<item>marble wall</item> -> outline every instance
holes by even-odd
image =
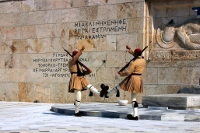
[[[183,1],[175,0],[148,0],[148,8],[150,16],[148,23],[149,30],[148,39],[152,41],[149,51],[148,56],[150,59],[147,65],[146,72],[144,78],[146,86],[144,95],[161,94],[168,94],[177,93],[180,88],[200,88],[200,56],[200,31],[194,33],[193,30],[198,30],[200,27],[200,21],[199,17],[193,7],[200,7],[200,1],[194,0],[181,0]]]
[[[181,87],[188,86],[199,86],[199,79],[200,75],[199,70],[200,62],[199,60],[200,50],[190,50],[180,47],[176,42],[171,49],[163,49],[156,41],[156,31],[159,27],[162,32],[171,18],[178,25],[187,20],[196,17],[196,12],[190,8],[194,5],[198,5],[199,1],[184,0],[183,3],[164,0],[98,0],[38,0],[26,0],[24,1],[8,1],[0,2],[0,95],[0,101],[21,101],[32,102],[36,100],[42,102],[61,103],[74,102],[74,93],[68,93],[68,85],[70,74],[68,68],[67,63],[70,58],[63,49],[64,48],[71,52],[74,49],[79,49],[84,45],[86,49],[81,57],[80,61],[94,71],[86,77],[99,91],[101,82],[107,84],[112,88],[123,79],[117,75],[117,71],[121,69],[132,57],[126,51],[125,45],[129,45],[133,48],[142,48],[148,45],[151,40],[152,42],[148,49],[143,54],[146,60],[150,59],[147,64],[147,67],[143,76],[144,80],[145,92],[137,96],[140,103],[142,95],[176,93]],[[97,96],[89,97],[89,90],[82,92],[82,102],[88,102],[92,101],[99,102],[116,102],[117,98],[113,96],[109,99],[104,99]],[[130,100],[130,94],[121,91],[121,99],[125,97]]]

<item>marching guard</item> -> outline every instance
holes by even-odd
[[[129,63],[127,67],[127,68],[122,71],[121,70],[117,73],[122,77],[126,77],[124,80],[117,85],[109,92],[108,93],[108,89],[109,87],[103,84],[101,84],[101,89],[100,94],[101,98],[103,96],[106,98],[108,98],[115,93],[117,93],[116,96],[119,97],[120,95],[119,90],[121,89],[125,91],[127,91],[131,93],[132,106],[133,110],[133,116],[132,114],[128,114],[127,117],[129,120],[138,120],[138,104],[136,100],[136,97],[138,93],[142,93],[143,91],[143,87],[142,74],[145,68],[146,64],[145,58],[144,60],[142,57],[142,53],[147,47],[146,48],[142,50],[138,48],[134,50],[130,48],[131,47],[127,45],[126,47],[128,50],[128,52],[134,56],[134,59],[131,61]]]
[[[72,53],[72,59],[70,59],[68,63],[69,65],[69,70],[71,74],[71,76],[70,78],[68,92],[75,93],[75,103],[74,101],[75,109],[75,116],[82,116],[82,114],[79,110],[81,99],[81,91],[83,91],[89,89],[91,92],[97,94],[95,95],[100,95],[100,92],[93,86],[90,83],[86,78],[85,75],[86,75],[92,72],[91,70],[84,65],[79,62],[78,60],[85,48],[85,46],[82,46],[82,49],[78,51],[79,50],[74,50]]]

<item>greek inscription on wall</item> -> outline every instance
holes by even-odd
[[[38,73],[42,73],[40,74],[44,77],[51,77],[56,78],[61,77],[70,77],[70,73],[68,68],[68,64],[69,58],[68,54],[58,53],[53,53],[52,58],[39,58],[33,59],[33,62],[36,63],[37,67],[35,68],[33,68],[33,72]],[[87,62],[90,60],[87,58],[80,58],[79,62],[80,61],[83,62]],[[95,75],[93,74],[88,75],[91,77],[95,77]]]
[[[74,29],[70,30],[70,32],[71,36],[75,36],[78,39],[94,39],[105,38],[107,34],[114,34],[125,33],[127,30],[127,19],[120,19],[118,20],[101,20],[97,21],[83,22],[78,22],[74,23]]]
[[[126,33],[127,29],[127,19],[119,19],[117,20],[102,20],[86,22],[75,22],[72,30],[70,30],[70,36],[73,36],[77,38],[75,39],[95,39],[104,38],[109,34],[115,34]],[[70,73],[68,67],[68,62],[69,58],[67,54],[59,53],[53,53],[52,58],[39,58],[33,59],[33,62],[38,64],[36,68],[33,68],[33,72],[37,73],[41,73],[43,77],[70,77]],[[87,62],[90,60],[86,58],[80,58],[79,61],[83,62]],[[91,77],[95,77],[95,74],[90,74],[87,76]]]

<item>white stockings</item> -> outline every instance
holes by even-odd
[[[118,92],[116,91],[121,89],[119,85],[118,85],[116,86],[109,92],[108,92],[107,96],[109,97],[113,95],[113,94]]]
[[[75,103],[74,101],[75,109],[75,113],[78,113],[79,111],[80,104],[81,100],[81,91],[75,90]],[[87,90],[88,88],[89,90],[97,95],[100,95],[100,92],[90,84],[87,86]]]
[[[136,98],[137,94],[135,93],[131,93],[132,105],[134,117],[138,116],[138,104],[136,100]]]
[[[100,94],[100,93],[95,87],[90,84],[88,86],[87,84],[87,89],[88,89],[92,92],[99,96]]]
[[[81,91],[75,90],[75,103],[74,101],[75,109],[75,113],[78,113],[79,111],[80,104],[81,100]]]

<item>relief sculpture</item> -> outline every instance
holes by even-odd
[[[192,50],[200,50],[200,25],[191,23],[184,25],[177,29],[177,36],[185,47]]]
[[[158,28],[156,32],[156,40],[160,47],[161,46],[163,48],[171,48],[177,43],[182,47],[186,49],[193,50],[200,50],[200,19],[193,19],[182,25],[178,27],[168,26],[163,30],[163,31]],[[176,42],[175,40],[180,40]]]
[[[163,48],[170,48],[174,46],[174,40],[175,30],[176,30],[175,28],[170,26],[171,27],[167,27],[163,30],[165,31],[163,31],[158,28],[156,34],[156,40],[159,45]]]

